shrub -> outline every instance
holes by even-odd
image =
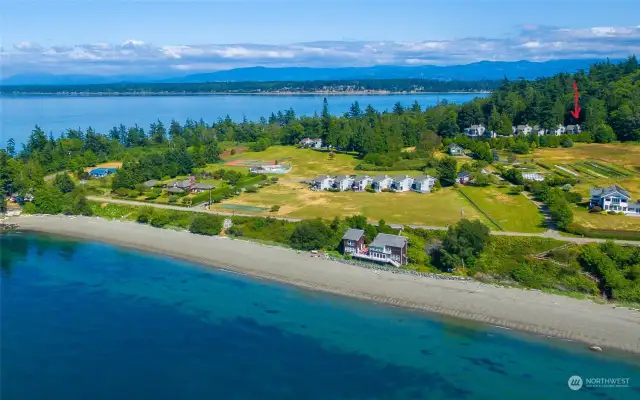
[[[309,251],[307,250],[322,249],[328,245],[331,239],[333,231],[320,219],[316,219],[314,220],[304,220],[296,224],[291,236],[290,241],[291,246],[296,249]]]
[[[277,177],[272,177],[270,178],[271,182],[275,183],[278,182],[279,178]]]
[[[279,205],[274,205],[270,208],[270,212],[275,212],[279,211],[280,207]]]
[[[244,190],[248,193],[257,193],[258,190],[255,185],[253,185],[248,187]]]
[[[618,215],[625,215],[625,213],[623,212],[618,212]]]
[[[593,206],[589,211],[591,213],[598,213],[602,212],[602,208],[601,207],[596,205],[597,206]]]
[[[136,220],[140,223],[149,223],[153,215],[154,211],[152,207],[141,207],[139,211]]]
[[[165,213],[161,212],[157,213],[156,213],[151,217],[150,224],[154,227],[160,228],[165,226],[166,225],[170,222],[169,218]]]
[[[211,236],[219,234],[223,226],[222,222],[222,218],[218,216],[206,214],[198,214],[193,217],[189,226],[189,231],[192,233]]]
[[[370,193],[375,193],[375,191],[370,185],[366,187],[365,190]]]
[[[611,211],[613,210],[609,211],[606,213],[609,215],[617,215],[617,212],[615,211]]]
[[[582,201],[582,197],[579,193],[575,192],[565,192],[565,197],[569,203],[578,203]]]
[[[235,155],[236,153],[235,147],[234,149],[231,149],[230,154],[231,155]]]

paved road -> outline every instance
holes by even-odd
[[[150,206],[156,208],[190,212],[209,213],[224,216],[240,216],[255,217],[256,215],[215,211],[208,210],[201,205],[192,207],[185,207],[153,203],[149,203],[129,200],[114,199],[94,196],[87,196],[88,200],[100,202],[137,206]],[[491,231],[491,234],[496,235],[528,237],[539,237],[550,238],[562,241],[578,243],[582,244],[587,243],[602,243],[608,241],[604,239],[570,237],[562,236],[559,232],[552,230],[548,230],[542,233],[506,232],[508,231]],[[447,227],[437,226],[411,225],[404,225],[413,228],[431,230],[447,230]],[[640,241],[618,240],[612,240],[619,244],[626,244],[640,246]],[[272,216],[272,218],[292,222],[302,221],[301,219]],[[388,224],[392,227],[399,229],[403,226],[402,224]]]

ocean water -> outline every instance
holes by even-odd
[[[22,233],[1,235],[1,335],[0,396],[1,400],[146,399],[575,399],[640,399],[640,360],[588,352],[584,347],[549,339],[536,338],[488,326],[444,320],[430,315],[307,291],[161,257],[134,252],[102,244]],[[570,376],[630,378],[631,387],[570,390],[566,382]]]
[[[261,117],[267,117],[273,112],[293,108],[298,115],[311,115],[322,110],[323,96],[311,95],[290,96],[286,95],[205,95],[201,96],[81,97],[31,96],[0,96],[0,147],[4,147],[6,140],[13,138],[18,143],[24,143],[36,124],[48,133],[52,131],[55,137],[68,128],[86,128],[90,126],[102,133],[107,133],[113,126],[138,124],[146,129],[150,123],[160,120],[168,125],[172,118],[182,123],[188,118],[196,120],[202,119],[210,123],[228,115],[233,119],[240,122],[245,115],[249,120],[257,120]],[[391,109],[397,101],[409,107],[415,100],[424,107],[435,105],[439,99],[455,103],[465,103],[476,97],[485,97],[486,94],[445,94],[394,95],[337,95],[327,96],[331,114],[340,115],[347,111],[353,102],[358,101],[363,109],[369,104],[380,111]]]

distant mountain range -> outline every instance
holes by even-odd
[[[567,59],[541,62],[522,61],[508,62],[483,61],[464,65],[444,66],[427,65],[419,66],[383,66],[361,67],[320,68],[308,67],[284,67],[280,68],[250,67],[179,76],[174,73],[154,76],[128,75],[110,76],[41,74],[35,73],[13,75],[1,81],[3,85],[74,85],[124,83],[147,83],[151,82],[166,83],[242,82],[334,80],[375,79],[404,79],[408,78],[469,81],[480,80],[498,80],[506,77],[510,79],[534,79],[553,75],[563,72],[572,73],[582,69],[586,69],[592,64],[603,60],[595,59]]]

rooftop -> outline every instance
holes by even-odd
[[[615,193],[619,193],[626,197],[630,199],[631,197],[628,191],[616,185],[614,185],[604,188],[594,188],[590,189],[590,196],[607,196]]]
[[[374,240],[370,245],[370,247],[403,247],[407,242],[407,238],[403,236],[389,234],[379,233]]]
[[[351,240],[358,241],[364,234],[364,230],[358,229],[348,229],[343,236],[343,240]]]

